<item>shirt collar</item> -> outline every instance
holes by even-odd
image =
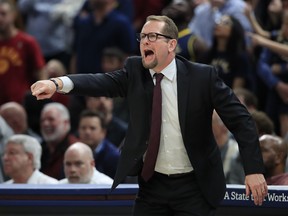
[[[175,58],[174,58],[169,65],[166,66],[161,72],[168,80],[172,81],[176,73],[176,63]],[[156,72],[154,70],[150,69],[149,70],[150,73],[152,78],[153,78],[153,77]]]

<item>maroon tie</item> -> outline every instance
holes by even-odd
[[[156,78],[156,85],[154,86],[153,95],[152,115],[151,122],[151,126],[150,133],[149,142],[141,174],[144,180],[147,181],[150,179],[153,174],[155,166],[159,148],[160,140],[161,129],[162,113],[162,102],[161,87],[160,83],[164,75],[162,74],[155,73],[154,75]]]

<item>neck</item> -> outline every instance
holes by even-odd
[[[50,141],[46,141],[46,143],[50,153],[53,153],[58,145],[60,144],[58,143],[61,143],[64,139],[66,135],[65,136],[60,138],[56,140]]]
[[[15,184],[16,183],[27,183],[28,179],[30,178],[33,173],[33,171],[34,171],[32,167],[31,168],[27,168],[25,171],[21,170],[20,173],[18,173],[13,176],[12,177],[12,178]]]
[[[222,38],[224,39],[221,38],[216,41],[218,42],[217,49],[219,51],[225,51],[226,49],[227,42],[226,39]]]
[[[10,27],[8,31],[5,32],[1,32],[0,35],[0,40],[5,40],[9,39],[13,37],[18,33],[18,29],[17,29],[14,27]]]
[[[267,177],[271,177],[282,174],[285,172],[285,166],[281,165],[278,165],[278,166],[271,168],[273,169],[267,170],[266,169],[266,173],[265,176]]]
[[[172,62],[175,57],[175,53],[173,51],[173,55],[172,53],[168,56],[167,56],[166,60],[167,58],[166,62],[160,65],[158,65],[154,68],[151,70],[153,70],[157,73],[159,73],[164,69]]]

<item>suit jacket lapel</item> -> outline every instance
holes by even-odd
[[[181,61],[176,58],[177,72],[177,86],[178,110],[179,120],[182,136],[184,139],[185,135],[184,133],[185,131],[186,114],[188,95],[188,84],[189,86],[188,72],[185,66]]]

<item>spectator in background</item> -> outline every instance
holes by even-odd
[[[26,22],[25,24],[25,28],[27,32],[35,37],[40,45],[41,49],[47,63],[50,59],[57,59],[62,62],[66,69],[69,69],[73,36],[72,23],[74,18],[82,6],[85,0],[36,0],[18,0],[18,6],[21,13],[25,18]]]
[[[253,45],[258,46],[264,47],[267,48],[273,52],[283,56],[288,56],[288,46],[287,44],[283,44],[276,41],[274,41],[263,36],[257,34],[249,33],[248,35],[251,37]]]
[[[67,148],[73,143],[77,142],[78,140],[74,135],[70,134],[70,118],[68,109],[64,105],[54,102],[52,102],[45,105],[42,110],[41,115],[40,124],[43,141],[42,146],[43,150],[42,159],[41,157],[42,166],[41,171],[46,174],[59,180],[64,178],[64,173],[63,164],[64,154]]]
[[[231,161],[236,158],[239,153],[238,146],[237,142],[232,138],[231,134],[215,110],[214,111],[212,117],[212,126],[213,134],[215,138],[217,144],[220,150],[223,166],[225,178],[227,183],[229,182],[230,174],[230,173],[233,168],[231,165]]]
[[[191,31],[188,27],[189,22],[193,15],[193,11],[189,4],[187,0],[181,0],[179,1],[173,1],[166,7],[162,11],[162,15],[165,15],[171,18],[175,23],[178,28],[179,33],[178,36],[178,45],[176,50],[177,54],[178,54],[193,62],[203,62],[204,53],[206,53],[208,48],[206,44],[202,39],[198,37],[193,33]]]
[[[17,14],[15,5],[10,0],[1,0],[0,3],[0,60],[1,64],[0,71],[0,84],[1,88],[0,95],[0,105],[6,102],[13,101],[22,103],[26,92],[30,90],[29,88],[31,84],[37,80],[47,78],[42,70],[45,63],[39,47],[35,39],[31,36],[17,29],[14,24]]]
[[[130,21],[133,21],[134,15],[134,6],[132,1],[136,1],[134,0],[116,0],[115,7],[116,10],[127,17]],[[89,12],[90,12],[94,9],[90,7],[92,6],[91,5],[89,0],[86,0],[83,6],[82,10]],[[75,0],[70,0],[73,1]]]
[[[219,19],[214,29],[213,36],[213,41],[211,49],[208,52],[205,62],[214,66],[218,69],[219,75],[227,85],[233,89],[241,87],[241,88],[245,88],[254,89],[254,78],[251,71],[252,65],[249,59],[249,54],[247,51],[245,44],[244,30],[239,21],[232,16],[224,15],[219,18]]]
[[[104,49],[102,56],[102,60],[101,62],[104,74],[106,73],[117,70],[123,67],[126,57],[125,53],[116,47],[109,47]],[[71,96],[71,102],[69,108],[71,115],[71,122],[72,130],[74,133],[78,126],[79,118],[80,114],[83,110],[87,108],[86,101],[84,97],[76,96]],[[128,122],[129,113],[128,112],[128,106],[126,98],[116,97],[113,100],[113,118],[116,119],[115,122],[119,122],[120,125],[126,125]],[[123,131],[122,127],[119,128],[111,134],[117,134],[121,132],[119,144],[123,140],[124,136],[122,131]],[[112,142],[118,146],[118,140],[113,139]],[[124,133],[127,132],[125,128]],[[61,95],[60,93],[56,95]],[[126,128],[128,126],[123,126]],[[110,134],[110,132],[107,133]]]
[[[128,128],[128,124],[113,114],[113,99],[108,97],[86,97],[86,108],[89,110],[98,112],[103,114],[106,127],[106,134],[105,138],[115,145],[117,147],[119,147],[124,139],[126,135],[126,132]]]
[[[104,50],[102,56],[102,64],[103,72],[110,72],[123,68],[125,60],[126,60],[126,55],[119,49],[115,47],[109,47],[105,49]],[[117,98],[113,98],[113,115],[117,118],[119,118],[127,123],[129,118],[128,105],[126,98],[125,98],[115,97]]]
[[[94,111],[88,110],[84,110],[81,115],[79,122],[79,127],[78,131],[80,140],[84,143],[91,147],[94,157],[96,169],[112,178],[114,178],[116,171],[120,154],[120,153],[116,146],[106,139],[105,140],[106,132],[106,124],[104,119],[101,114]]]
[[[251,113],[252,117],[254,120],[256,124],[259,137],[265,134],[275,134],[275,131],[273,122],[265,112],[256,110]]]
[[[64,157],[64,163],[65,179],[61,179],[59,183],[64,184],[71,183],[71,184],[75,183],[88,184],[106,184],[111,186],[113,182],[113,179],[102,173],[98,171],[95,167],[95,162],[93,156],[93,152],[89,146],[80,142],[78,142],[71,145],[66,151]]]
[[[2,159],[4,154],[4,149],[7,142],[8,138],[14,134],[13,130],[10,127],[6,122],[0,114],[0,158],[1,156],[0,163],[0,183],[6,180],[6,179],[3,168],[3,163]]]
[[[219,20],[222,15],[227,15],[235,17],[240,23],[245,32],[251,32],[252,28],[250,23],[244,13],[244,9],[246,5],[243,0],[211,0],[205,3],[200,7],[202,8],[195,13],[189,25],[189,27],[193,33],[194,33],[199,37],[203,39],[209,47],[212,46],[213,40],[213,33],[215,25]]]
[[[74,25],[75,39],[73,49],[73,56],[71,64],[71,73],[98,73],[103,71],[101,64],[102,54],[103,50],[108,47],[116,47],[123,51],[127,56],[135,51],[136,43],[135,32],[128,18],[124,15],[116,10],[117,2],[116,0],[89,0],[89,5],[92,10],[91,12],[83,11],[78,14],[75,20]]]
[[[275,134],[274,129],[274,125],[272,121],[267,114],[261,111],[255,110],[250,113],[252,117],[255,122],[258,134],[259,137],[265,134]],[[242,162],[240,155],[239,153],[235,158],[232,159],[231,164],[232,170],[231,168],[230,177],[228,183],[233,184],[245,184],[245,175]]]
[[[247,89],[243,88],[236,88],[233,90],[235,94],[243,105],[245,105],[245,106],[250,113],[257,110],[258,106],[258,100],[255,94],[251,91]]]
[[[71,96],[67,95],[56,94],[50,99],[45,100],[41,101],[37,101],[31,94],[31,92],[28,92],[25,96],[23,104],[27,113],[28,119],[28,124],[30,128],[38,134],[41,135],[40,127],[40,123],[39,118],[40,120],[41,111],[43,108],[45,104],[52,102],[57,102],[69,107],[70,103]],[[43,70],[46,75],[50,78],[56,77],[59,76],[63,76],[67,74],[67,72],[63,64],[59,60],[55,59],[50,59],[46,64]]]
[[[271,135],[265,134],[267,135],[263,135],[259,138],[261,151],[262,153],[265,169],[265,178],[267,182],[267,185],[288,185],[288,173],[285,173],[285,169],[287,154],[287,144],[282,138],[275,135]]]
[[[288,130],[288,106],[287,102],[288,86],[288,60],[286,56],[279,55],[266,48],[264,48],[259,58],[257,68],[257,72],[263,82],[264,82],[268,89],[267,102],[265,107],[265,111],[270,117],[273,121],[275,126],[275,132],[284,138]],[[271,39],[283,44],[288,44],[288,10],[283,11],[282,25],[280,31],[272,31],[270,34]]]
[[[116,47],[108,47],[104,49],[102,55],[102,59],[101,63],[103,70],[104,73],[109,72],[111,72],[115,70],[120,69],[124,66],[124,63],[126,59],[126,56],[124,52],[118,48]]]
[[[57,184],[58,182],[57,180],[46,175],[39,171],[41,164],[40,160],[42,151],[40,143],[34,138],[28,135],[18,134],[19,135],[14,135],[9,138],[6,145],[3,158],[4,168],[5,174],[12,179],[4,183],[11,184],[15,183],[40,184]]]
[[[28,123],[27,114],[23,106],[20,104],[16,102],[8,102],[0,106],[0,114],[5,120],[8,124],[13,130],[15,134],[24,134],[29,135],[35,138],[41,143],[42,139],[38,134],[28,127]]]
[[[167,1],[165,0],[156,0],[158,1],[152,0],[133,0],[134,6],[134,15],[135,13],[133,24],[134,27],[137,32],[140,32],[142,27],[144,24],[147,16],[154,14],[155,15],[160,15],[163,8],[167,5]]]

